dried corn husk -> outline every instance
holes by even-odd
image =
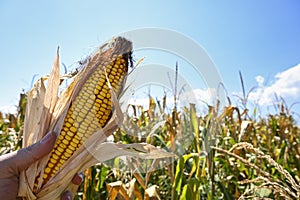
[[[36,176],[43,172],[45,166],[50,154],[32,165],[25,171],[21,172],[20,181],[19,196],[25,199],[59,199],[61,194],[67,189],[71,190],[74,185],[70,184],[73,177],[77,172],[83,171],[87,168],[98,163],[111,159],[115,157],[125,155],[148,159],[153,159],[174,156],[161,149],[156,148],[148,144],[122,144],[105,142],[107,137],[113,133],[121,124],[123,120],[123,115],[121,111],[117,96],[111,91],[111,95],[113,99],[113,114],[108,123],[100,130],[90,136],[84,143],[62,166],[59,170],[42,188],[38,193],[34,194],[32,191]],[[24,125],[24,130],[23,147],[26,147],[40,140],[48,132],[53,130],[57,133],[60,133],[64,118],[72,100],[76,97],[77,92],[84,83],[93,68],[88,64],[75,76],[72,82],[62,93],[58,98],[59,87],[61,82],[59,59],[59,53],[57,50],[57,55],[50,74],[48,78],[43,77],[37,81],[32,89],[28,94],[28,101],[26,109],[26,115]],[[111,48],[124,48],[123,44],[117,44],[125,39],[120,40],[116,39],[111,42],[104,45],[92,56],[91,60],[100,59],[108,59],[105,57],[101,57],[101,52]]]

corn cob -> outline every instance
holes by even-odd
[[[39,185],[39,179],[42,178],[42,182],[41,187],[47,183],[51,177],[55,175],[60,168],[84,142],[90,135],[105,126],[112,114],[112,103],[111,92],[109,87],[109,83],[117,96],[119,96],[122,90],[127,73],[129,64],[131,64],[131,43],[123,38],[117,38],[114,44],[119,45],[104,51],[100,49],[91,59],[87,65],[87,67],[91,66],[87,77],[81,77],[86,79],[84,83],[71,103],[65,116],[63,125],[45,168],[42,176],[37,176],[34,185],[34,192],[36,192]]]

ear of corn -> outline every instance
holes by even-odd
[[[81,172],[98,163],[123,155],[135,156],[146,159],[153,159],[174,156],[160,149],[151,148],[146,144],[123,144],[109,143],[105,142],[106,138],[114,132],[121,124],[124,117],[118,101],[122,91],[127,74],[129,64],[132,65],[131,60],[132,43],[125,39],[117,37],[114,41],[101,46],[90,58],[79,64],[84,66],[74,78],[70,84],[61,94],[58,99],[57,96],[59,89],[59,85],[63,77],[70,78],[67,76],[60,76],[59,55],[58,53],[51,71],[49,78],[41,78],[34,86],[28,95],[28,102],[26,108],[26,117],[24,123],[24,132],[23,147],[26,147],[39,141],[48,131],[53,130],[58,133],[57,140],[52,152],[47,156],[35,162],[27,169],[20,172],[18,197],[25,199],[37,199],[41,200],[56,199],[60,199],[61,194],[67,190],[73,191],[75,185],[71,183],[72,178],[77,172]],[[47,79],[47,88],[44,84]]]
[[[111,116],[113,107],[111,95],[111,92],[114,92],[117,96],[121,93],[131,60],[131,44],[118,41],[120,44],[124,44],[128,48],[120,47],[113,50],[112,52],[108,50],[103,52],[100,51],[90,59],[85,70],[89,70],[89,72],[82,72],[88,75],[85,77],[80,77],[85,79],[83,85],[77,88],[73,95],[74,97],[69,106],[59,135],[44,170],[37,176],[34,185],[34,192],[36,192],[52,178],[58,171],[61,167],[85,141],[93,133],[105,126]],[[123,38],[117,38],[117,40],[123,40]],[[111,87],[113,91],[109,91]]]

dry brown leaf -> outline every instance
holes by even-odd
[[[157,185],[153,185],[151,186],[145,190],[145,200],[160,200],[159,191],[158,192],[159,187]]]

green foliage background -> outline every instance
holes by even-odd
[[[227,107],[220,109],[218,105],[208,105],[208,114],[199,117],[196,112],[196,106],[192,104],[188,107],[180,108],[174,107],[171,111],[167,111],[167,97],[163,96],[160,100],[155,100],[149,94],[149,105],[147,109],[141,106],[129,105],[123,126],[115,132],[113,140],[117,142],[129,143],[138,142],[146,142],[166,149],[179,155],[177,159],[171,160],[166,164],[161,161],[155,161],[156,170],[144,170],[155,163],[151,160],[146,162],[135,160],[126,163],[123,159],[117,158],[106,163],[100,163],[85,171],[85,178],[74,199],[126,199],[131,194],[124,195],[123,188],[127,193],[131,191],[135,199],[249,199],[255,198],[260,199],[266,198],[275,199],[298,199],[300,194],[300,131],[291,113],[287,108],[284,103],[275,105],[277,113],[261,117],[251,118],[250,115],[255,116],[256,110],[247,110],[246,105],[247,99],[241,97],[242,107],[232,105],[229,99]],[[0,114],[0,154],[4,154],[21,148],[22,142],[22,128],[26,103],[26,95],[21,93],[17,114]],[[151,198],[146,190],[155,185],[157,194]],[[140,137],[135,133],[145,133],[145,137]],[[133,183],[133,189],[128,189],[128,183]],[[116,192],[116,197],[111,196]]]

